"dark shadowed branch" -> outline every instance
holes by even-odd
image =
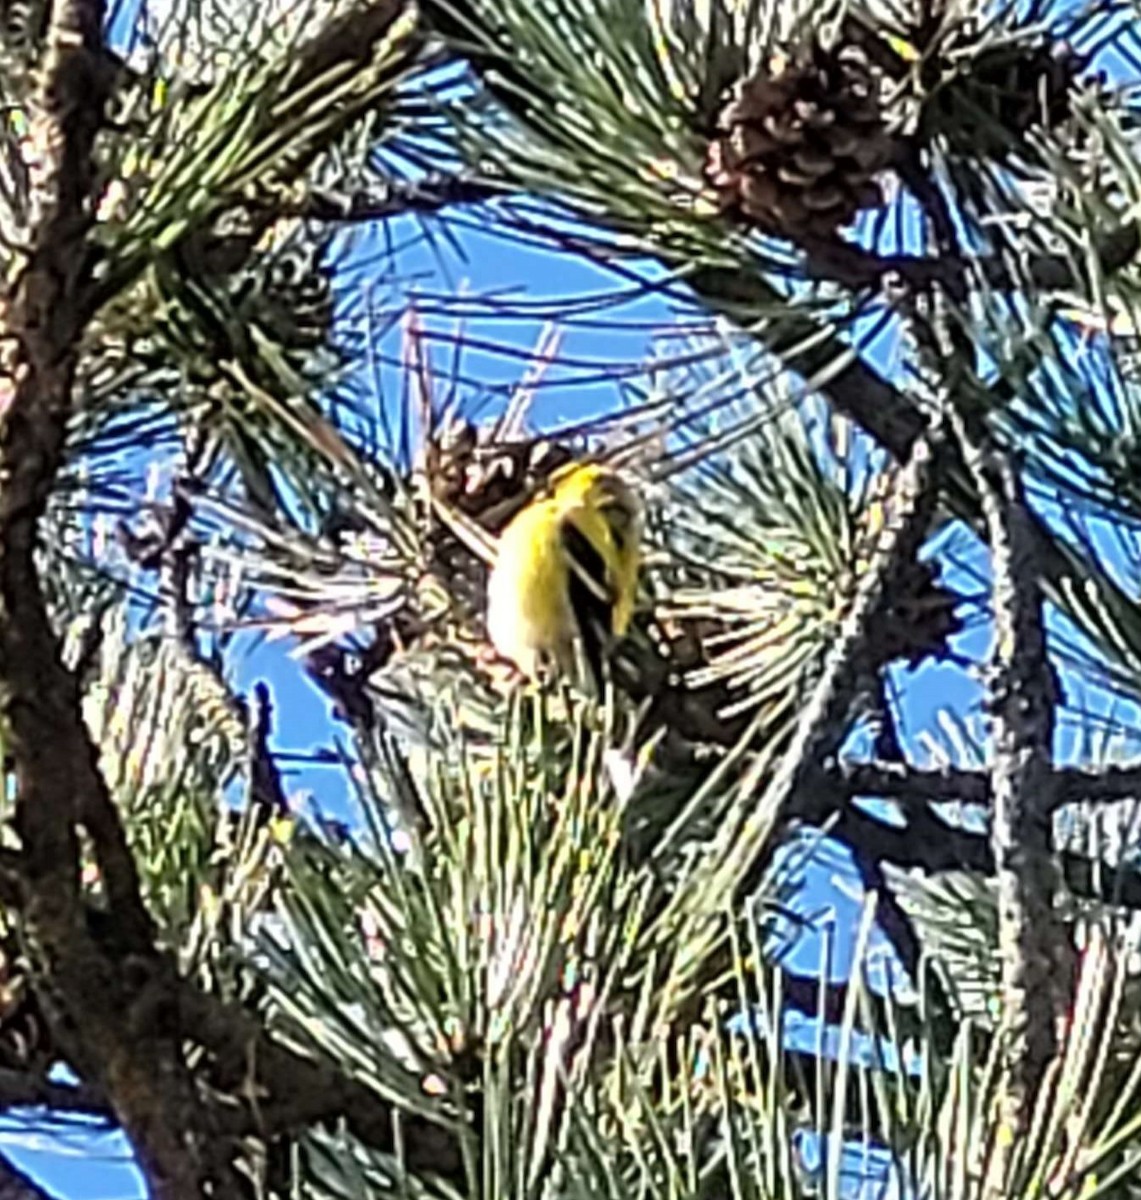
[[[995,860],[988,836],[954,825],[927,808],[917,805],[907,813],[907,826],[887,823],[849,803],[845,796],[816,791],[809,802],[798,799],[793,806],[794,818],[828,833],[849,846],[896,867],[933,873],[961,870],[992,876],[995,872]],[[1096,899],[1130,908],[1141,908],[1141,873],[1134,869],[1122,869],[1075,852],[1063,852],[1057,857],[1069,892],[1082,899]]]
[[[444,1125],[408,1113],[398,1116],[395,1106],[331,1066],[308,1058],[270,1038],[259,1022],[241,1008],[202,993],[184,981],[170,977],[161,985],[176,1013],[181,1033],[209,1051],[221,1076],[216,1080],[223,1088],[248,1095],[252,1101],[231,1116],[233,1131],[267,1137],[298,1132],[308,1125],[342,1120],[365,1144],[387,1153],[395,1152],[398,1121],[407,1164],[415,1171],[432,1173],[458,1182],[463,1176],[458,1137]]]
[[[849,850],[865,893],[875,895],[877,921],[911,980],[918,983],[922,966],[922,945],[913,923],[887,882],[881,861],[856,841],[845,841],[843,828],[832,827],[831,834]],[[865,711],[864,717],[872,735],[875,753],[882,759],[903,764],[905,759],[882,669],[868,672],[861,689]]]
[[[993,288],[1020,289],[1025,286],[1023,279],[1013,277],[1010,264],[998,257],[984,257],[968,260],[957,254],[923,255],[907,254],[881,255],[850,242],[835,240],[812,247],[806,262],[806,271],[813,277],[832,280],[850,288],[879,290],[887,278],[894,276],[917,294],[937,285],[960,291],[971,273],[982,277]],[[1139,235],[1136,226],[1126,225],[1096,239],[1095,251],[1100,270],[1107,275],[1113,275],[1136,257],[1139,248]],[[1045,290],[1067,290],[1073,288],[1074,262],[1062,255],[1040,255],[1029,260],[1025,268],[1026,275],[1035,287]]]
[[[55,1083],[41,1076],[14,1070],[0,1068],[0,1109],[42,1107],[58,1113],[72,1113],[111,1120],[113,1113],[105,1095],[98,1089],[84,1084],[74,1085]]]
[[[931,769],[917,768],[904,763],[884,761],[866,762],[843,761],[836,766],[820,773],[816,781],[823,787],[853,797],[865,796],[896,800],[906,807],[911,804],[954,803],[989,807],[993,798],[989,776],[986,772],[945,766]],[[1126,764],[1055,768],[1043,803],[1050,812],[1069,805],[1114,803],[1141,798],[1141,766]]]
[[[110,901],[128,937],[149,946],[151,925],[139,901],[135,867],[105,788],[88,786],[97,775],[93,752],[80,718],[76,685],[61,662],[37,576],[35,557],[38,523],[60,464],[90,263],[86,237],[94,176],[91,155],[109,85],[101,49],[102,3],[75,1],[55,8],[37,116],[38,140],[47,148],[34,198],[35,226],[27,259],[0,307],[0,368],[11,381],[12,394],[0,436],[0,677],[21,799],[17,816],[29,868],[57,921],[73,921],[78,887],[78,858],[72,817],[78,814],[94,843]]]
[[[292,217],[332,224],[378,221],[401,215],[434,213],[448,207],[480,203],[502,198],[506,190],[500,185],[461,175],[434,175],[418,181],[392,180],[369,191],[338,195],[315,190],[299,204],[280,203],[268,211],[275,217]]]

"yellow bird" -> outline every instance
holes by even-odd
[[[612,470],[602,465],[575,463],[554,473],[544,492],[527,504],[510,522],[501,535],[488,586],[487,624],[489,636],[498,653],[515,664],[528,678],[539,679],[552,670],[571,677],[576,673],[578,646],[597,686],[602,682],[604,652],[610,640],[626,633],[633,612],[640,555],[641,507],[631,488]]]

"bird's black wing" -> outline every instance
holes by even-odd
[[[561,535],[569,564],[569,592],[571,605],[577,621],[587,664],[599,690],[603,685],[603,652],[612,628],[613,590],[607,579],[606,565],[602,557],[582,532],[568,519],[561,524]]]

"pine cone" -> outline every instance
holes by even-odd
[[[465,421],[458,421],[439,430],[426,446],[422,459],[422,469],[434,497],[447,503],[496,533],[504,527],[518,506],[530,496],[535,486],[574,458],[574,452],[567,446],[540,437],[510,442],[498,441],[495,426],[476,427]]]
[[[937,87],[924,111],[923,132],[925,140],[940,133],[964,156],[1002,161],[1016,151],[1029,128],[1056,128],[1071,115],[1070,92],[1086,62],[1067,43],[1058,43],[1054,45],[1007,45],[987,49],[961,66],[943,86]]]
[[[861,51],[851,45],[833,53],[815,45],[800,60],[775,62],[768,73],[759,73],[738,84],[717,125],[722,134],[710,144],[705,168],[707,179],[717,191],[721,209],[753,223],[768,232],[792,238],[827,237],[851,220],[859,210],[881,205],[884,199],[874,176],[889,165],[893,147],[881,114],[876,82]]]

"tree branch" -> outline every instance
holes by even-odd
[[[1002,977],[1003,1083],[999,1099],[1003,1127],[987,1171],[985,1194],[1000,1200],[1015,1183],[1009,1176],[1016,1147],[1028,1133],[1047,1068],[1057,1053],[1057,1031],[1072,1001],[1073,959],[1069,933],[1055,908],[1062,884],[1052,845],[1049,798],[1056,687],[1054,674],[1048,660],[1040,591],[1035,578],[1030,527],[1020,479],[1009,458],[997,449],[981,418],[964,412],[955,418],[964,457],[979,490],[991,548],[995,629],[990,672],[990,711],[993,741],[991,842],[996,868]]]
[[[61,462],[90,278],[91,255],[87,242],[95,177],[93,151],[110,85],[102,43],[104,7],[100,0],[58,0],[52,8],[33,135],[42,159],[34,185],[29,256],[0,307],[0,344],[12,389],[0,435],[0,698],[17,780],[15,824],[22,844],[23,916],[57,1006],[62,1003],[77,1057],[111,1100],[159,1200],[200,1200],[211,1180],[237,1196],[238,1181],[223,1149],[207,1138],[197,1147],[187,1135],[203,1124],[177,1041],[133,1025],[127,959],[154,955],[152,923],[142,902],[137,871],[81,715],[77,681],[64,666],[36,569],[38,526]],[[89,926],[80,891],[78,821],[87,830],[101,871],[118,953],[110,955]]]
[[[1013,276],[1009,265],[1002,257],[990,256],[968,259],[958,254],[930,255],[901,254],[880,255],[864,247],[837,239],[812,245],[805,265],[809,277],[832,281],[852,289],[880,289],[886,276],[896,275],[914,294],[925,292],[937,283],[953,291],[964,287],[971,273],[996,289],[1024,287],[1024,280]],[[1125,225],[1095,239],[1095,254],[1105,275],[1113,275],[1135,258],[1141,246],[1141,236],[1136,225]],[[1033,286],[1048,291],[1058,291],[1073,287],[1075,263],[1065,255],[1039,255],[1026,264],[1026,277]]]
[[[339,104],[334,124],[324,126],[321,136],[291,155],[278,157],[268,188],[252,195],[226,197],[166,250],[175,261],[199,261],[219,251],[225,273],[237,273],[248,261],[261,234],[280,216],[290,216],[290,203],[276,204],[276,196],[304,177],[315,158],[355,121],[374,107],[373,100]],[[392,34],[401,18],[414,13],[413,0],[368,0],[341,13],[295,50],[282,94],[300,95],[340,68],[368,68],[379,45]],[[126,270],[112,270],[89,293],[88,315],[92,315],[133,283],[149,261],[137,256]],[[415,28],[384,68],[387,77],[395,78],[418,53],[424,41]],[[254,228],[238,236],[214,235],[218,218],[236,210],[250,213]],[[336,201],[327,196],[314,199],[313,219],[335,219]],[[266,106],[260,119],[272,131],[273,106]],[[274,202],[268,203],[265,196],[274,196]]]
[[[817,784],[831,790],[841,792],[850,798],[864,796],[895,800],[907,805],[912,804],[923,806],[933,802],[953,802],[976,805],[990,805],[992,797],[989,775],[985,772],[946,767],[931,769],[917,769],[903,762],[854,762],[846,760],[830,769],[821,771]],[[1141,792],[1141,771],[1138,771],[1138,785]],[[1061,778],[1069,773],[1059,772]]]
[[[273,724],[273,705],[268,685],[260,681],[254,686],[252,702],[246,701],[243,706],[248,712],[247,723],[250,761],[249,804],[256,807],[265,819],[286,814],[291,810],[270,743]]]
[[[396,1106],[331,1066],[307,1057],[273,1040],[257,1020],[241,1008],[205,994],[173,975],[166,982],[180,1032],[209,1051],[224,1075],[219,1081],[224,1088],[244,1095],[250,1103],[236,1122],[235,1132],[252,1133],[265,1139],[297,1132],[309,1125],[343,1119],[352,1133],[369,1146],[389,1154],[395,1152],[397,1117],[408,1167],[459,1182],[464,1176],[457,1136],[443,1125],[413,1114],[399,1113]]]
[[[720,837],[700,882],[691,881],[657,916],[665,928],[680,920],[687,924],[685,965],[674,960],[663,980],[662,1019],[672,1022],[690,1008],[702,989],[690,990],[694,976],[712,980],[724,958],[726,911],[746,911],[768,868],[774,830],[795,814],[795,801],[820,765],[836,754],[850,727],[853,706],[870,669],[874,621],[890,599],[890,585],[904,567],[913,561],[926,533],[939,495],[940,464],[946,444],[939,431],[915,444],[912,456],[897,480],[893,504],[855,594],[788,745],[760,794]]]
[[[839,412],[849,417],[899,462],[906,462],[925,425],[920,411],[855,352],[834,338],[822,337],[819,323],[810,315],[787,307],[780,295],[754,270],[701,267],[685,276],[699,301],[749,330],[766,348],[804,378]],[[1111,652],[1141,669],[1141,607],[1093,562],[1057,539],[1034,512],[1027,511],[1029,552],[1045,596],[1073,615],[1090,614],[1086,628],[1103,628],[1110,619],[1116,632]],[[956,446],[951,446],[944,480],[946,501],[953,513],[980,528],[979,501]],[[758,330],[751,314],[761,310],[770,311],[785,305],[781,321]],[[1005,385],[999,380],[994,391],[1000,394]]]
[[[93,750],[82,727],[75,684],[61,662],[35,569],[37,525],[59,466],[68,416],[89,263],[85,237],[90,220],[88,200],[94,180],[91,153],[108,88],[101,48],[102,4],[95,0],[72,0],[55,6],[36,125],[43,158],[34,196],[36,220],[28,259],[0,309],[0,341],[13,391],[0,435],[0,679],[20,794],[17,819],[31,874],[42,884],[41,895],[59,920],[73,920],[78,893],[78,853],[72,819],[77,813],[94,841],[109,897],[130,935],[149,945],[150,921],[139,903],[135,868],[104,788],[85,786],[96,773]]]
[[[343,1118],[369,1143],[394,1152],[397,1109],[329,1066],[315,1064],[274,1044],[253,1018],[237,1015],[196,992],[154,948],[154,929],[142,901],[137,872],[80,713],[78,685],[63,663],[36,573],[37,527],[60,464],[83,322],[101,300],[90,280],[87,235],[91,220],[92,150],[108,88],[99,71],[104,10],[99,0],[61,0],[53,11],[41,104],[44,169],[34,192],[39,203],[29,259],[0,310],[4,366],[13,383],[0,440],[0,688],[17,778],[17,824],[22,843],[16,888],[22,914],[68,1055],[108,1098],[133,1145],[156,1200],[200,1200],[203,1195],[248,1195],[252,1184],[237,1172],[241,1135],[294,1130],[311,1121]],[[300,87],[315,82],[339,64],[370,61],[374,46],[406,7],[391,0],[353,11],[318,34],[295,59],[294,82]],[[184,1060],[183,1018],[217,1058],[248,1065],[252,1054],[272,1091],[265,1107],[251,1091],[236,1130],[219,1104],[206,1109]],[[452,1136],[424,1120],[410,1116],[400,1121],[410,1164],[443,1173],[458,1161]],[[78,820],[93,840],[109,903],[106,914],[88,911],[80,889]]]
[[[447,207],[480,203],[501,198],[508,193],[505,186],[460,175],[437,174],[418,181],[391,180],[366,192],[339,196],[315,190],[299,203],[268,206],[264,211],[274,217],[291,217],[326,223],[352,223],[383,220],[410,213],[432,213]]]
[[[353,64],[365,68],[371,61],[376,45],[387,37],[398,18],[408,10],[406,0],[371,0],[364,5],[352,7],[330,21],[298,49],[293,66],[293,87],[301,92],[342,65]]]
[[[994,797],[987,772],[948,767],[921,769],[899,762],[861,762],[843,761],[834,767],[820,772],[814,781],[821,786],[849,797],[865,796],[896,800],[904,805],[953,802],[967,805],[990,806]],[[1041,799],[1047,811],[1055,811],[1068,805],[1113,803],[1141,798],[1141,765],[1128,763],[1091,767],[1054,768],[1047,794]]]
[[[1117,764],[1093,768],[1066,768],[1055,771],[1053,784],[1046,799],[1052,810],[1071,804],[1092,803],[1110,803],[1141,798],[1141,764]]]
[[[848,803],[846,799],[814,786],[793,804],[789,819],[811,825],[881,861],[903,869],[916,869],[931,873],[962,870],[988,876],[995,874],[995,859],[988,837],[952,824],[920,804],[908,810],[906,827],[886,823]],[[1076,852],[1063,852],[1057,857],[1068,890],[1078,898],[1095,899],[1129,908],[1141,908],[1141,871],[1118,869]]]
[[[831,835],[846,846],[851,855],[865,893],[876,897],[876,918],[880,929],[887,938],[911,980],[918,988],[922,967],[922,945],[913,923],[886,880],[881,861],[854,841],[845,841],[843,829],[832,828]],[[882,758],[904,764],[904,755],[882,670],[868,671],[861,687],[864,716],[873,733],[875,752]],[[937,991],[935,1001],[945,1007],[946,998],[940,985],[936,984]]]

